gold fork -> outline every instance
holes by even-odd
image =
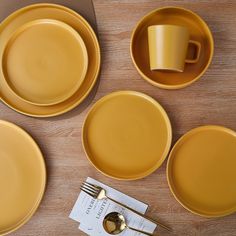
[[[83,182],[80,188],[81,190],[90,196],[96,199],[100,200],[104,199],[108,199],[121,206],[124,207],[138,215],[156,224],[169,231],[173,231],[168,227],[166,226],[161,223],[154,220],[135,210],[131,208],[126,205],[119,202],[111,198],[106,194],[106,190],[101,187],[87,182]]]

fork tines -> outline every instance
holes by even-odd
[[[83,182],[80,188],[81,190],[90,196],[94,198],[98,198],[97,197],[99,193],[99,189],[100,190],[98,186],[91,184],[87,182]]]

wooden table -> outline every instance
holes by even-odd
[[[236,1],[203,0],[199,1],[190,0],[180,1],[138,0],[95,0],[95,6],[102,49],[102,62],[101,83],[94,102],[103,96],[113,91],[127,89],[141,91],[153,97],[162,104],[168,113],[173,126],[174,142],[182,135],[189,130],[200,125],[211,124],[223,125],[236,130],[236,16]],[[38,142],[45,156],[48,172],[48,183],[46,193],[42,203],[33,218],[24,226],[11,235],[26,236],[34,235],[39,236],[85,235],[78,230],[78,224],[68,218],[70,212],[79,192],[80,184],[88,175],[150,204],[149,215],[164,222],[175,230],[175,235],[228,236],[236,235],[236,214],[227,217],[216,219],[206,219],[192,214],[185,210],[174,198],[168,188],[165,172],[166,162],[160,169],[150,176],[142,180],[130,182],[123,182],[110,179],[100,174],[88,163],[81,145],[81,128],[88,109],[80,114],[78,109],[56,118],[44,119],[31,118],[19,114],[0,103],[0,118],[13,122],[27,130]],[[131,32],[137,22],[143,15],[156,8],[166,5],[174,5],[186,7],[194,11],[204,18],[209,25],[213,33],[215,41],[215,52],[212,64],[201,80],[184,89],[173,91],[162,90],[154,87],[140,78],[131,61],[129,51],[129,45]],[[171,235],[163,230],[159,230],[159,235]]]

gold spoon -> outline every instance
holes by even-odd
[[[128,229],[141,233],[145,235],[153,236],[153,234],[136,229],[128,226],[126,223],[125,217],[121,214],[116,212],[112,212],[108,214],[107,214],[104,219],[103,222],[103,226],[106,232],[112,235],[120,234],[120,233],[126,229]]]

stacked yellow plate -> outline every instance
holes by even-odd
[[[1,100],[13,109],[21,113],[32,116],[41,117],[55,116],[66,112],[78,105],[85,99],[94,86],[97,79],[100,68],[100,50],[97,38],[91,27],[85,19],[77,13],[67,8],[60,5],[48,4],[36,4],[21,9],[17,11],[4,20],[0,29],[0,54],[1,58],[0,85],[1,88],[0,95]]]

